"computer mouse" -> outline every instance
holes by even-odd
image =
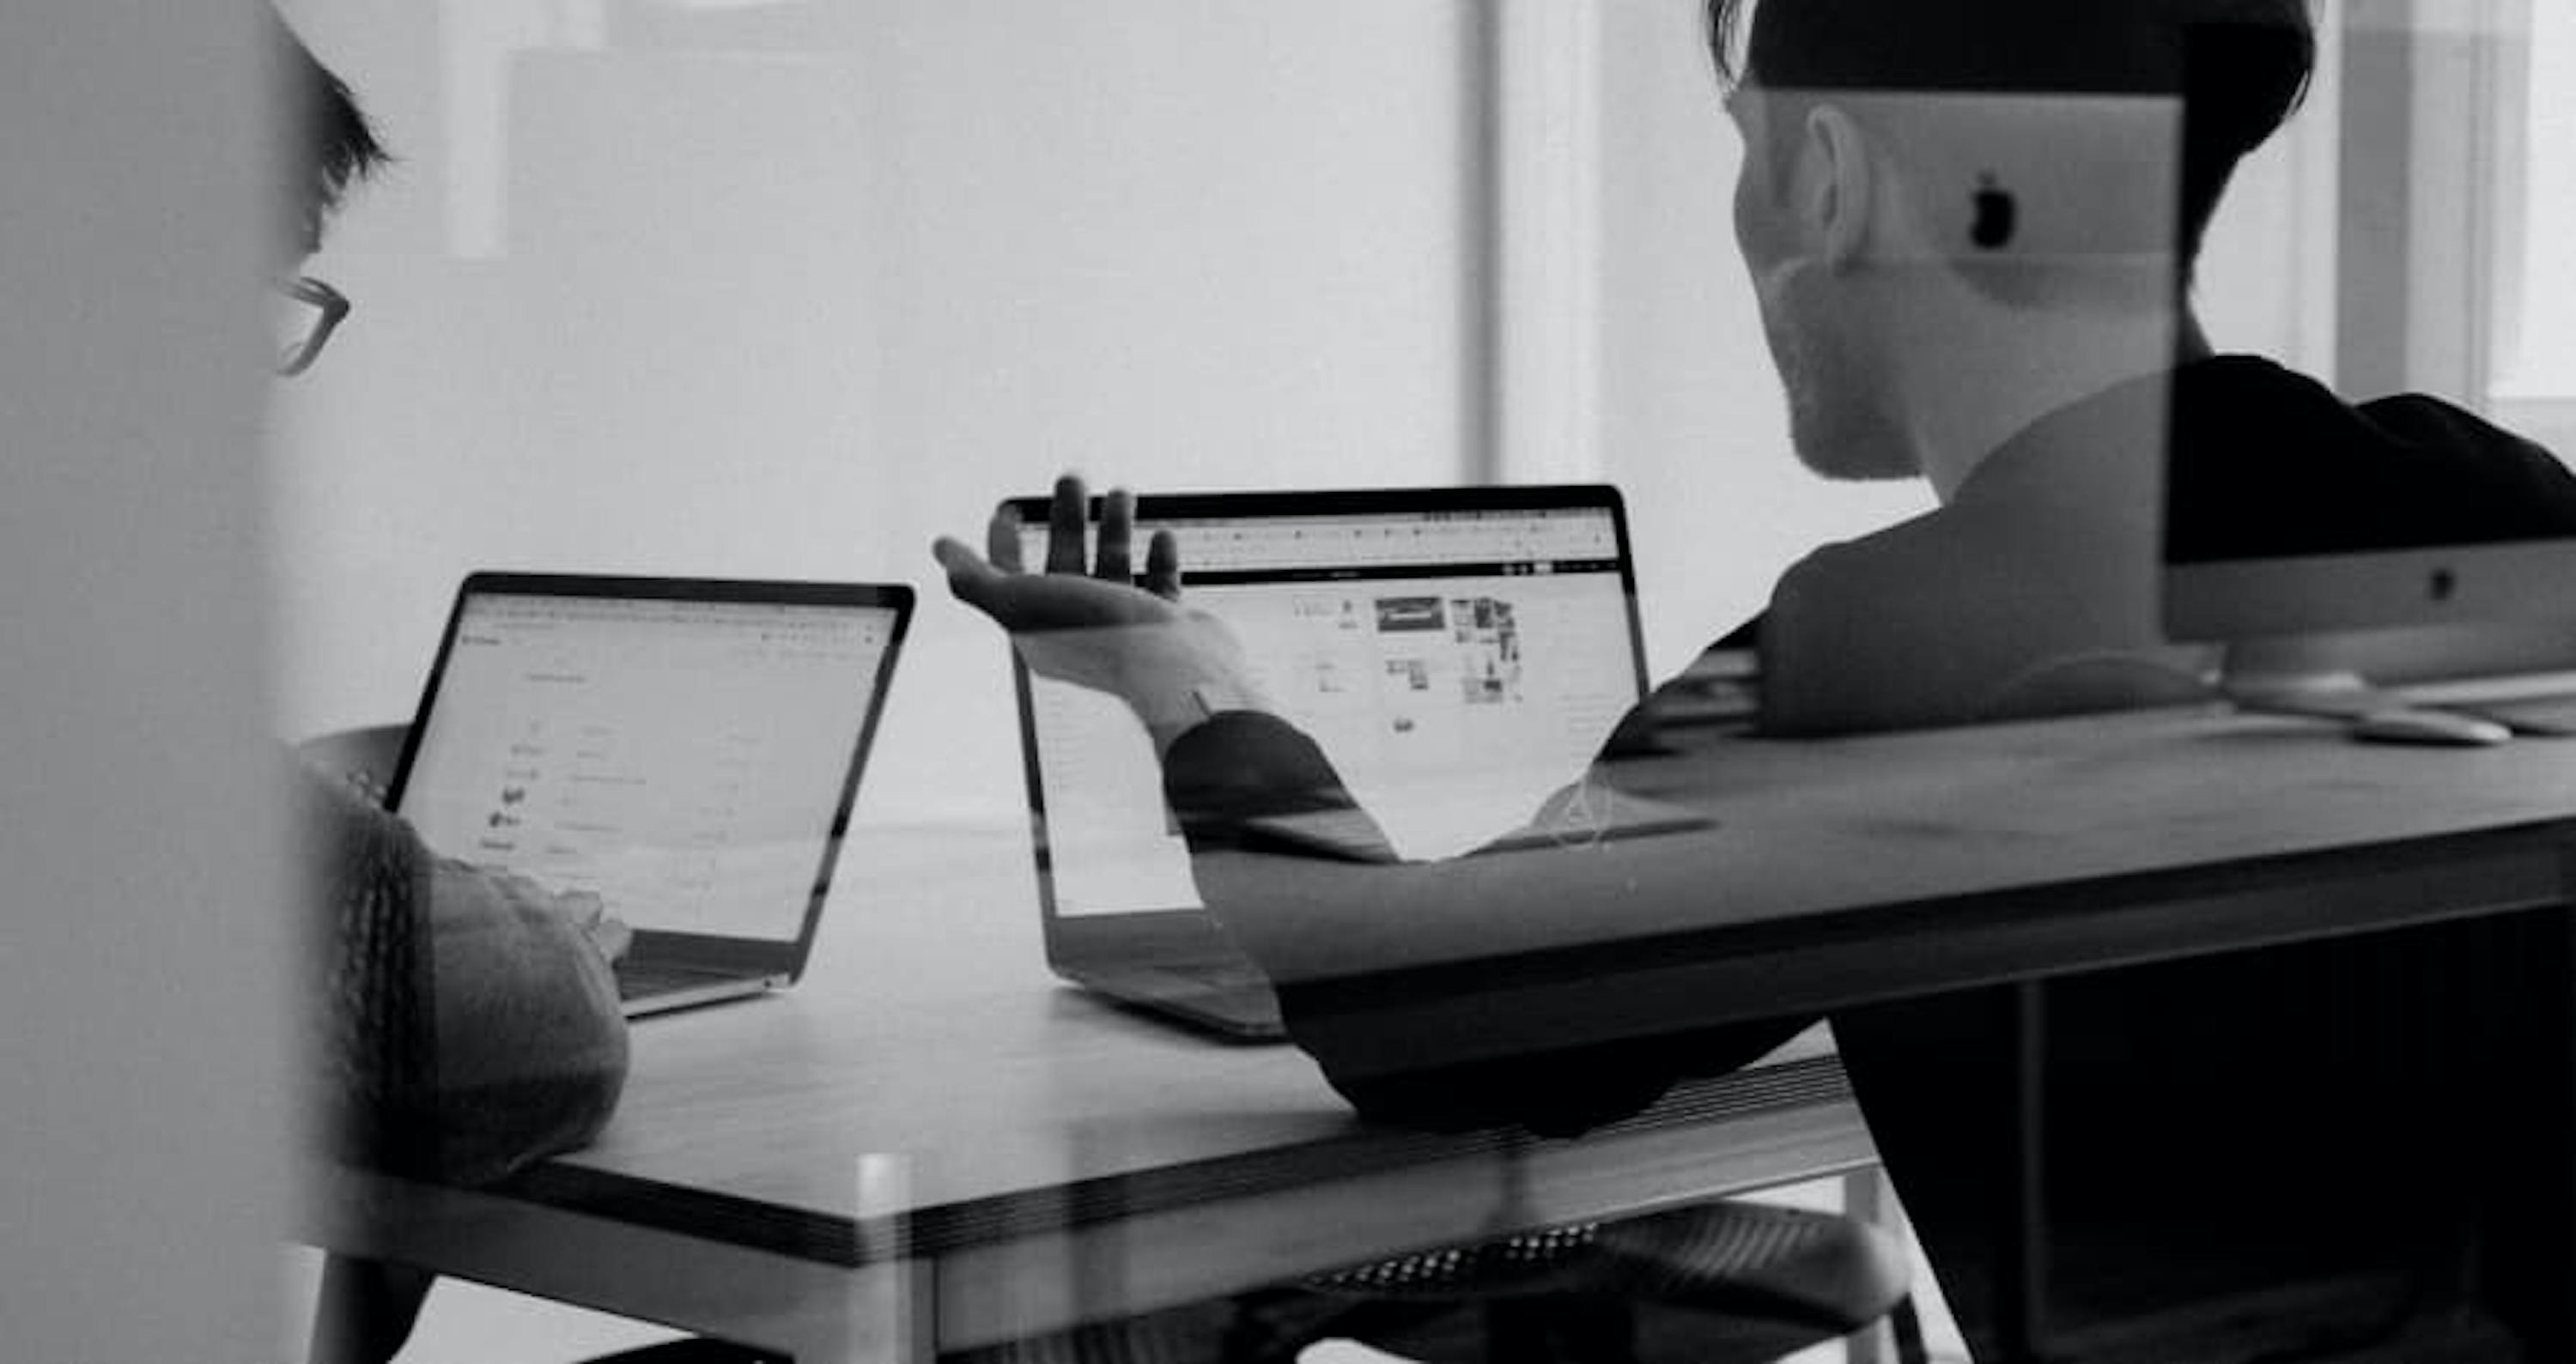
[[[2349,736],[2358,741],[2445,746],[2486,746],[2503,743],[2512,737],[2511,729],[2494,721],[2443,710],[2412,708],[2395,708],[2370,712],[2355,718],[2348,727]]]

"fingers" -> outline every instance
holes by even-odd
[[[1004,575],[963,543],[953,538],[943,536],[934,541],[932,553],[945,572],[952,595],[972,606],[989,611],[993,591]]]
[[[1156,595],[1172,601],[1180,600],[1182,590],[1182,570],[1177,540],[1171,531],[1165,529],[1154,532],[1148,546],[1145,587]]]
[[[1009,503],[997,507],[988,523],[986,557],[994,568],[1004,573],[1022,572],[1021,523],[1017,512]]]
[[[1057,479],[1050,507],[1050,528],[1046,568],[1049,573],[1083,573],[1085,533],[1088,518],[1088,499],[1084,483],[1078,475],[1068,473]]]
[[[1135,499],[1133,492],[1123,488],[1113,488],[1104,496],[1093,575],[1099,579],[1126,584],[1133,579],[1132,539]]]
[[[953,596],[1000,619],[1016,618],[1026,606],[1024,590],[1012,584],[1024,574],[1021,521],[1015,507],[1005,502],[988,519],[983,555],[953,537],[937,537],[931,551],[946,575]],[[1050,499],[1045,571],[1051,575],[1085,575],[1084,550],[1089,517],[1089,492],[1080,476],[1068,473],[1058,479]],[[1102,499],[1097,553],[1087,576],[1124,586],[1134,582],[1135,495],[1128,489],[1111,489]],[[1148,546],[1145,586],[1158,596],[1177,601],[1182,587],[1178,547],[1169,531],[1157,531]]]

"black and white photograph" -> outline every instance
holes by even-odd
[[[18,0],[0,12],[0,559],[10,588],[0,642],[0,1364],[2565,1364],[2576,1359],[2576,4],[2549,0]]]

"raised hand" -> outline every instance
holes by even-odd
[[[1143,587],[1135,585],[1133,565],[1134,496],[1121,488],[1105,495],[1097,545],[1087,566],[1084,551],[1089,496],[1081,479],[1068,473],[1054,488],[1045,570],[1032,574],[1022,564],[1019,519],[1007,505],[988,524],[985,554],[945,536],[932,546],[955,597],[985,613],[1010,634],[1027,665],[1040,674],[1117,696],[1137,714],[1160,754],[1184,730],[1218,710],[1269,709],[1249,677],[1240,646],[1221,620],[1182,603],[1182,571],[1176,542],[1168,532],[1157,532],[1148,543]]]
[[[1114,489],[1105,496],[1097,549],[1091,566],[1083,562],[1088,497],[1081,478],[1068,474],[1058,480],[1050,508],[1050,528],[1045,572],[1035,575],[1023,569],[1018,515],[1007,505],[997,509],[988,526],[983,557],[952,537],[941,537],[932,547],[955,596],[983,611],[1013,635],[1167,624],[1180,615],[1181,575],[1177,546],[1168,532],[1157,533],[1149,544],[1146,588],[1134,586],[1132,560],[1134,497],[1124,489]]]

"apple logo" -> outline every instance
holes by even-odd
[[[2011,242],[2016,229],[2017,205],[2014,196],[2002,187],[1994,174],[1989,172],[1979,175],[1978,188],[1973,197],[1974,210],[1970,232],[1971,242],[1980,249],[1988,251],[2000,250]]]

